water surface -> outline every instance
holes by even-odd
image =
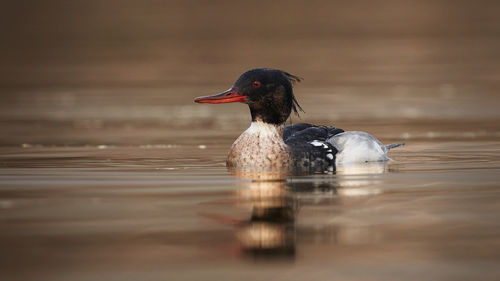
[[[429,137],[414,141],[409,139],[405,147],[391,152],[392,162],[343,168],[332,174],[289,176],[274,181],[251,181],[252,175],[234,175],[225,169],[224,160],[231,139],[223,139],[220,144],[197,141],[185,143],[181,141],[160,145],[126,146],[55,146],[27,145],[16,148],[2,148],[0,188],[2,268],[7,279],[43,280],[142,279],[168,280],[220,278],[233,279],[273,278],[279,280],[370,279],[384,279],[397,274],[401,279],[420,280],[424,271],[429,278],[444,280],[469,280],[480,276],[485,280],[495,280],[498,274],[500,180],[499,137],[465,137],[455,133],[441,131],[446,138]],[[394,128],[411,132],[417,128],[405,126]]]

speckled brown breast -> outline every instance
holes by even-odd
[[[253,122],[249,129],[244,132],[233,144],[227,158],[227,166],[239,169],[254,170],[262,170],[271,171],[287,169],[291,161],[287,147],[282,138],[283,126],[265,125]]]

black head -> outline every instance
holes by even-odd
[[[278,124],[286,123],[285,122],[293,110],[297,115],[299,110],[303,110],[297,102],[293,94],[292,83],[302,81],[299,77],[290,74],[280,70],[265,68],[260,68],[247,71],[239,77],[232,88],[225,92],[214,96],[200,97],[195,99],[196,102],[209,103],[243,102],[249,105],[253,121],[259,120],[267,123]]]

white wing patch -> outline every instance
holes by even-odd
[[[334,159],[334,155],[332,150],[328,145],[328,144],[323,141],[315,140],[312,141],[308,143],[316,147],[322,147],[326,152],[327,153],[326,156],[329,160],[333,160]]]
[[[323,142],[316,140],[311,141],[313,142],[309,142],[310,144],[317,147],[321,146],[325,147],[326,146],[327,148],[327,145]]]

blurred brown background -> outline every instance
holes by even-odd
[[[490,1],[259,1],[93,1],[3,1],[0,10],[0,29],[2,41],[0,48],[0,83],[1,99],[0,128],[3,134],[0,145],[17,145],[25,142],[67,144],[93,142],[77,134],[85,130],[82,134],[109,132],[109,128],[120,129],[106,138],[107,142],[120,142],[111,135],[134,135],[123,131],[159,126],[170,130],[188,125],[192,128],[239,128],[248,122],[247,112],[240,104],[223,107],[192,104],[193,97],[225,90],[245,70],[256,67],[280,68],[306,79],[296,87],[296,95],[306,111],[303,120],[323,122],[381,119],[497,120],[500,116],[499,106],[500,72],[500,1]],[[151,136],[146,142],[156,142]],[[131,137],[123,142],[134,142]]]

